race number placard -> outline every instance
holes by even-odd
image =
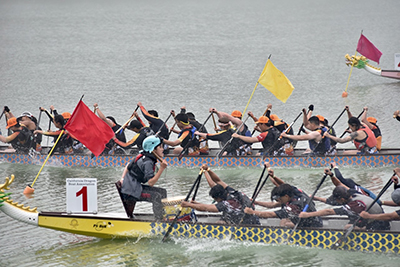
[[[75,213],[77,212],[82,213],[97,213],[97,178],[66,178],[66,189],[67,213]]]

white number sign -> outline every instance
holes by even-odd
[[[66,189],[67,211],[69,213],[77,213],[75,212],[84,213],[97,213],[97,178],[66,178]]]

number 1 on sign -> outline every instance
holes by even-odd
[[[66,196],[67,212],[73,213],[74,212],[85,212],[83,213],[90,212],[97,213],[97,178],[66,178]]]
[[[87,188],[88,187],[84,186],[76,193],[76,197],[80,197],[78,196],[82,195],[82,211],[88,211],[88,203]]]

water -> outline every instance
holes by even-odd
[[[376,117],[383,133],[383,147],[399,147],[398,134],[399,125],[392,117],[392,113],[399,108],[400,85],[399,81],[373,76],[362,70],[354,69],[350,81],[347,98],[342,98],[341,93],[345,88],[350,69],[344,64],[344,54],[354,54],[361,30],[383,53],[380,66],[384,69],[393,69],[393,54],[400,52],[398,30],[400,25],[397,12],[400,6],[398,1],[384,1],[377,5],[375,1],[246,1],[58,1],[38,1],[2,0],[0,6],[0,106],[7,105],[16,116],[26,110],[38,115],[38,107],[54,105],[59,112],[72,111],[81,97],[90,108],[97,102],[104,114],[114,116],[120,124],[126,121],[140,100],[147,109],[158,109],[161,118],[166,118],[171,109],[177,110],[184,105],[201,121],[205,121],[210,106],[226,112],[238,109],[243,111],[269,55],[273,63],[290,79],[296,89],[284,105],[260,85],[248,107],[257,117],[264,111],[268,102],[273,104],[273,112],[290,123],[302,109],[315,104],[315,114],[322,114],[332,123],[347,104],[356,116],[364,106],[369,106],[369,115]],[[174,240],[166,245],[156,240],[98,240],[27,226],[0,215],[2,264],[6,266],[27,265],[105,265],[194,266],[199,264],[213,266],[273,265],[294,266],[358,265],[362,266],[395,265],[395,256],[261,245],[223,241]],[[15,200],[45,211],[65,210],[65,179],[73,177],[94,177],[98,179],[99,211],[123,211],[113,184],[121,176],[122,168],[81,168],[45,167],[36,184],[35,198],[27,199],[21,195],[24,187],[32,182],[41,167],[2,163],[0,169],[4,177],[15,173],[17,178],[11,189]],[[392,167],[372,168],[345,167],[344,173],[375,192],[380,190],[390,176]],[[160,181],[160,186],[167,188],[170,195],[185,195],[198,173],[197,169],[170,168]],[[218,173],[232,186],[251,194],[261,171],[259,168],[218,168]],[[283,168],[276,171],[279,177],[311,192],[322,176],[322,169],[302,168]],[[334,187],[327,182],[317,195],[327,196]],[[343,116],[334,127],[340,132],[346,128],[346,120]],[[207,188],[204,184],[198,200],[208,202]],[[268,200],[271,184],[267,185],[259,199]],[[138,211],[149,211],[150,205],[138,205]],[[48,122],[44,115],[40,124],[45,129]],[[5,133],[4,118],[0,128]],[[382,199],[390,199],[390,194],[386,193]]]

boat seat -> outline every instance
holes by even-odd
[[[400,221],[392,221],[390,222],[391,226],[391,230],[394,231],[400,231]]]

